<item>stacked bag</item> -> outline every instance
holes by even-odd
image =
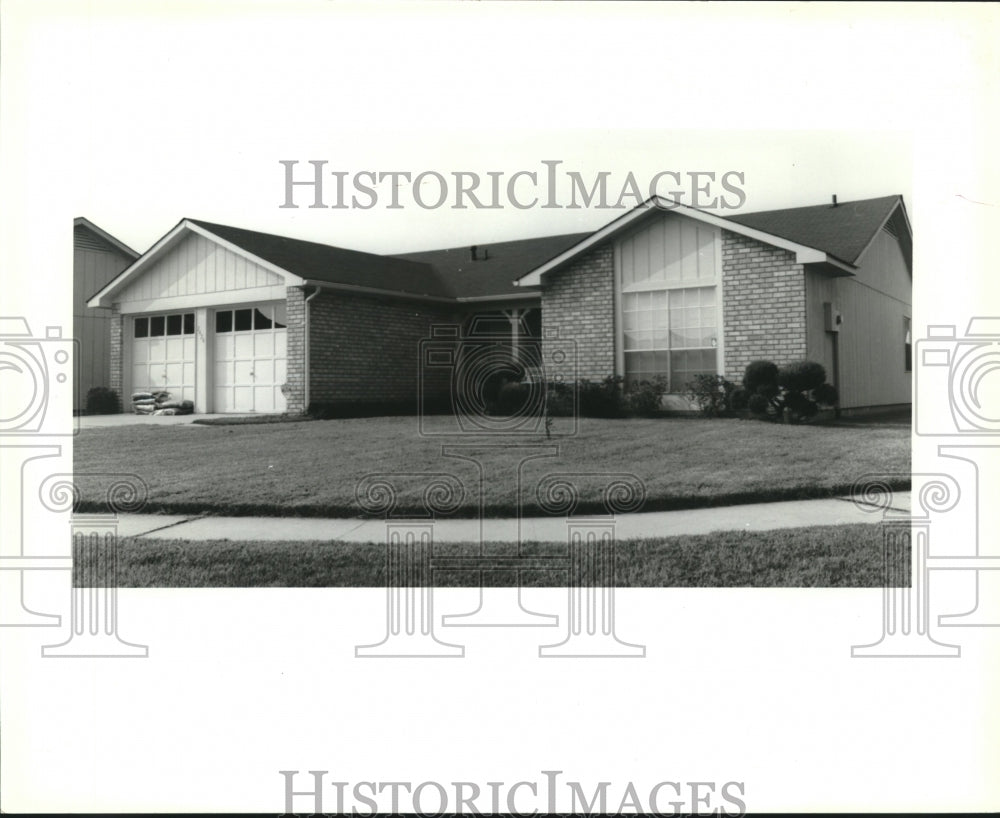
[[[132,410],[134,414],[153,415],[184,415],[193,413],[194,406],[191,400],[174,400],[169,392],[163,391],[152,392],[144,391],[137,391],[132,394]]]

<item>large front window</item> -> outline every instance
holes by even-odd
[[[683,392],[687,384],[698,374],[714,374],[718,372],[719,319],[718,286],[721,265],[718,232],[713,228],[681,217],[668,215],[622,240],[619,253],[621,292],[622,343],[624,374],[627,383],[665,377],[670,392]]]

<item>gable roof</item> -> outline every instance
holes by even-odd
[[[74,240],[78,242],[78,236],[77,231],[86,231],[90,233],[106,245],[110,245],[109,249],[116,250],[128,258],[135,259],[139,257],[139,253],[112,235],[95,224],[85,217],[76,217],[74,220]]]
[[[198,220],[188,219],[187,221],[266,261],[304,280],[349,285],[423,296],[449,297],[452,293],[431,265],[398,257],[385,256]]]
[[[895,195],[849,202],[739,214],[727,217],[730,221],[822,250],[840,260],[855,266],[875,236],[897,208],[902,205],[902,196]]]
[[[794,252],[798,263],[821,264],[834,275],[853,275],[857,269],[856,264],[884,225],[893,217],[907,235],[899,237],[909,264],[911,248],[909,226],[900,195],[833,205],[813,206],[722,217],[658,196],[654,196],[550,260],[521,276],[515,283],[519,286],[539,286],[544,275],[563,267],[584,252],[636,226],[657,212],[672,212]]]
[[[394,257],[430,265],[447,285],[451,294],[458,300],[525,295],[515,288],[512,282],[527,271],[535,268],[589,236],[588,232],[502,242],[476,246],[477,260],[472,260],[471,246],[400,254]]]
[[[892,196],[839,204],[777,210],[721,217],[656,196],[593,232],[566,234],[480,245],[474,262],[470,246],[390,255],[380,255],[194,219],[184,219],[89,300],[89,306],[108,306],[126,284],[189,233],[204,235],[281,275],[289,286],[319,285],[412,298],[451,302],[537,297],[537,293],[523,288],[540,286],[542,276],[569,263],[572,259],[658,213],[673,212],[794,252],[799,263],[821,263],[835,275],[853,275],[862,256],[883,227],[889,226],[898,237],[909,264],[913,241],[901,196]],[[75,220],[112,240],[118,242],[84,219]],[[135,252],[121,244],[135,258]]]

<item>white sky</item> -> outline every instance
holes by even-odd
[[[915,333],[930,323],[964,326],[971,315],[1000,315],[994,251],[1000,223],[998,6],[991,4],[417,4],[365,6],[330,2],[145,2],[3,0],[0,16],[0,315],[25,315],[38,335],[45,324],[71,325],[72,217],[82,215],[142,251],[185,215],[370,251],[396,252],[597,228],[614,212],[559,210],[282,210],[282,159],[326,159],[338,171],[540,171],[542,159],[560,159],[568,170],[645,178],[660,170],[745,173],[748,211],[903,193],[915,232]],[[654,663],[622,676],[620,667],[540,668],[530,653],[471,656],[453,686],[403,667],[400,678],[427,709],[426,735],[399,741],[373,727],[360,701],[386,679],[385,670],[338,662],[327,596],[141,592],[125,598],[148,607],[135,636],[161,650],[142,667],[80,662],[54,669],[25,641],[18,675],[4,662],[6,795],[21,807],[168,809],[279,809],[278,769],[351,768],[352,779],[401,777],[534,775],[549,763],[590,781],[609,776],[747,777],[749,809],[978,809],[997,804],[987,737],[997,735],[995,633],[969,645],[961,664],[863,666],[846,660],[849,641],[869,632],[859,608],[842,617],[845,593],[783,589],[748,596],[727,588],[701,624],[687,622],[695,595],[644,596],[647,605],[675,605],[656,637]],[[571,693],[583,684],[605,692],[625,679],[631,682],[600,725],[576,717]],[[210,643],[215,614],[249,600],[259,631],[233,613],[217,643]],[[914,439],[914,471],[941,470],[934,438]],[[647,702],[681,701],[671,723],[646,723]],[[495,680],[489,708],[473,695],[484,679]],[[733,642],[739,625],[757,621],[757,638]],[[643,730],[621,737],[616,719],[629,719]],[[45,531],[65,538],[65,521],[48,520]],[[734,709],[710,710],[712,689]],[[587,738],[599,727],[613,736],[597,746]],[[481,748],[474,739],[480,721],[491,737]],[[371,742],[340,743],[341,735],[371,736]],[[856,597],[877,606],[874,591]]]

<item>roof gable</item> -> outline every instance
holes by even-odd
[[[115,237],[84,217],[76,217],[74,221],[74,249],[88,249],[106,252],[118,253],[128,259],[137,259],[140,254]]]

